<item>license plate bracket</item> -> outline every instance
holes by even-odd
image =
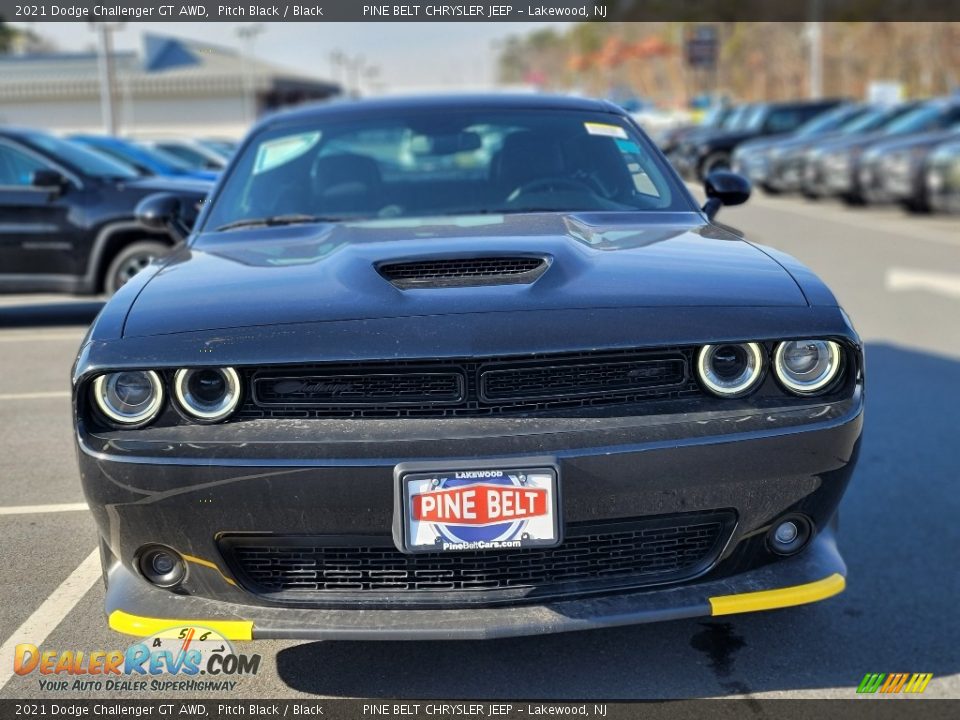
[[[407,553],[511,550],[539,547],[553,547],[561,542],[560,504],[558,474],[556,464],[520,465],[508,462],[485,462],[459,466],[450,463],[428,467],[403,464],[397,467],[395,477],[394,541],[400,551]]]

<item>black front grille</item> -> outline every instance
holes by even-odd
[[[565,541],[556,548],[445,553],[403,554],[396,549],[389,538],[358,538],[224,536],[221,540],[222,552],[243,588],[272,601],[312,604],[374,602],[437,605],[513,602],[572,595],[680,581],[702,573],[714,564],[734,527],[735,513],[726,510],[567,526]]]
[[[701,394],[691,372],[692,352],[688,349],[677,348],[660,350],[632,350],[482,359],[371,362],[290,367],[248,372],[251,390],[239,413],[239,418],[345,418],[438,417],[569,412],[593,414],[652,401],[696,397]]]
[[[485,257],[440,259],[382,264],[377,268],[381,275],[399,287],[428,286],[440,286],[531,282],[547,268],[545,258],[516,256],[517,257]]]
[[[487,401],[539,398],[573,397],[623,392],[654,387],[675,386],[684,382],[685,376],[685,363],[681,358],[657,360],[637,358],[625,361],[614,359],[605,360],[597,359],[586,362],[570,362],[563,364],[546,364],[518,365],[502,367],[490,366],[481,370],[481,397]]]
[[[390,372],[361,374],[331,373],[290,376],[283,373],[258,375],[254,381],[256,398],[262,405],[279,405],[302,404],[311,406],[340,405],[381,405],[434,403],[439,405],[464,401],[465,383],[463,375],[457,371],[418,372]]]

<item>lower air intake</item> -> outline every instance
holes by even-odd
[[[713,565],[733,529],[736,513],[727,510],[568,525],[563,543],[556,548],[445,553],[401,554],[389,538],[357,537],[354,545],[342,537],[304,536],[225,536],[220,540],[223,553],[243,588],[271,601],[309,605],[335,605],[343,603],[444,606],[513,603],[680,581],[699,574]]]

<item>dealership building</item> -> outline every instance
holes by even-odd
[[[307,101],[324,100],[340,94],[340,87],[335,83],[283,68],[243,55],[236,50],[178,38],[145,36],[142,52],[125,51],[113,53],[113,111],[118,134],[135,135],[175,134],[240,137],[254,118],[267,111]],[[46,128],[58,131],[102,132],[105,126],[101,95],[100,60],[96,52],[0,55],[0,124]]]

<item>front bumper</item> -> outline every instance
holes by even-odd
[[[733,166],[734,171],[745,176],[755,185],[760,186],[767,185],[771,178],[771,162],[764,154],[758,153],[752,153],[739,156],[734,155]]]
[[[110,625],[115,631],[145,637],[177,626],[190,625],[214,630],[227,639],[396,640],[487,639],[591,629],[782,608],[819,601],[844,591],[846,567],[838,552],[831,529],[827,528],[798,556],[742,574],[715,581],[642,592],[505,608],[406,610],[340,610],[253,607],[170,594],[148,586],[120,564],[110,570],[106,608]]]
[[[397,432],[397,421],[370,424],[365,439],[336,437],[336,421],[274,423],[272,438],[261,422],[206,427],[207,442],[198,442],[196,429],[146,429],[129,441],[120,434],[96,436],[79,429],[81,478],[101,534],[108,585],[106,607],[115,629],[140,632],[157,626],[139,618],[190,620],[200,624],[238,622],[237,634],[253,637],[349,638],[499,637],[717,614],[719,608],[764,609],[840,592],[845,571],[829,527],[856,461],[862,424],[863,388],[858,384],[852,397],[815,405],[660,416],[596,420],[564,419],[416,422]],[[479,465],[532,462],[533,457],[557,466],[562,489],[562,516],[565,523],[597,522],[721,509],[735,510],[737,522],[717,559],[706,572],[670,585],[628,587],[606,592],[490,606],[387,609],[377,606],[308,607],[286,604],[247,589],[222,556],[221,537],[248,534],[390,536],[394,518],[394,467],[409,460],[474,461]],[[188,578],[179,592],[156,589],[135,571],[137,549],[150,542],[171,546],[188,560]],[[805,515],[819,533],[801,555],[779,560],[767,549],[764,538],[777,519],[790,512]],[[835,578],[810,590],[789,592],[758,603],[712,599],[820,582]]]
[[[926,172],[923,181],[925,186],[924,191],[931,208],[939,212],[952,213],[960,213],[960,172],[946,165],[930,167]]]
[[[799,192],[803,187],[806,174],[806,162],[802,156],[788,156],[780,159],[772,165],[767,182],[772,189],[781,192]]]

